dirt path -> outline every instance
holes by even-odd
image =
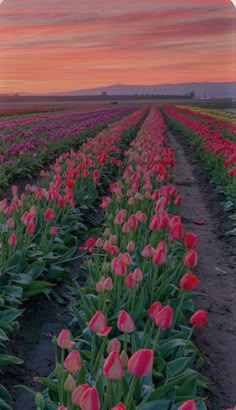
[[[236,325],[235,298],[236,294],[235,271],[236,262],[235,247],[233,252],[233,243],[230,239],[226,241],[222,234],[224,219],[217,217],[223,214],[223,207],[219,197],[213,190],[204,171],[199,162],[191,157],[188,146],[182,137],[168,133],[169,141],[175,152],[176,164],[174,175],[174,181],[183,197],[183,204],[180,211],[185,229],[197,233],[200,242],[198,247],[199,263],[196,272],[201,281],[198,289],[207,295],[204,297],[197,297],[195,301],[197,308],[206,309],[209,314],[209,323],[207,327],[195,332],[195,342],[203,354],[204,365],[202,371],[210,380],[207,404],[209,410],[223,410],[236,404],[236,390],[235,386],[236,374]],[[206,225],[198,225],[193,222],[200,219],[206,221]]]

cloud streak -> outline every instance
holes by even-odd
[[[195,1],[180,0],[176,7],[176,1],[168,0],[161,2],[150,0],[143,1],[135,0],[120,0],[118,5],[107,0],[101,0],[94,10],[94,0],[79,1],[69,0],[65,3],[58,0],[42,0],[38,2],[32,2],[15,0],[7,1],[0,6],[0,50],[2,62],[0,70],[0,92],[19,91],[35,91],[44,92],[91,87],[121,82],[133,84],[140,83],[144,84],[168,82],[171,76],[171,82],[198,81],[230,81],[234,79],[235,11],[232,1],[220,0],[201,0]]]

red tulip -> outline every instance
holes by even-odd
[[[137,282],[134,277],[132,273],[130,272],[125,279],[125,283],[127,287],[127,288],[132,289],[136,287],[137,283]]]
[[[16,246],[17,242],[17,238],[16,233],[15,235],[14,233],[10,235],[8,239],[8,242],[9,246],[13,247]]]
[[[134,331],[135,330],[135,326],[133,320],[129,314],[124,310],[122,310],[119,315],[117,322],[117,326],[120,331],[124,333],[130,333]]]
[[[33,234],[34,234],[36,227],[34,223],[30,223],[27,227],[26,231],[28,232],[26,233]]]
[[[84,393],[90,386],[87,384],[82,384],[75,388],[72,395],[72,403],[76,405],[77,406],[79,406],[79,403],[81,398]]]
[[[75,184],[74,180],[70,179],[69,179],[65,181],[65,186],[69,188],[69,189],[73,189]]]
[[[72,350],[68,355],[65,360],[64,363],[65,368],[71,373],[74,373],[80,370],[81,366],[81,360],[79,352],[75,350]]]
[[[197,410],[196,404],[195,404],[194,400],[188,400],[179,407],[178,410]]]
[[[125,405],[121,402],[119,403],[113,407],[112,408],[111,410],[126,410],[126,409]]]
[[[169,235],[169,239],[172,241],[178,240],[182,238],[183,234],[183,227],[181,223],[174,223],[171,228]]]
[[[191,250],[185,255],[184,260],[184,265],[188,267],[190,267],[192,268],[196,266],[198,261],[198,254],[193,250]]]
[[[52,235],[56,235],[57,233],[57,227],[56,226],[52,226],[50,230],[50,234]]]
[[[174,204],[177,206],[181,205],[182,201],[182,197],[180,195],[176,196],[176,197],[174,201]]]
[[[97,388],[92,387],[87,389],[86,389],[81,398],[79,404],[81,408],[81,410],[100,410],[100,403],[98,393],[96,389]]]
[[[96,242],[96,240],[92,237],[91,237],[87,239],[85,243],[86,247],[90,248],[95,246]]]
[[[124,371],[121,359],[118,352],[114,351],[112,351],[107,358],[103,366],[103,373],[110,379],[114,380],[118,380],[122,378],[124,374]]]
[[[190,319],[190,322],[193,326],[198,327],[205,327],[203,326],[207,325],[208,317],[207,312],[203,310],[199,310],[195,312]]]
[[[156,315],[162,310],[162,306],[160,302],[158,301],[155,302],[149,307],[148,312],[149,317],[153,320],[154,320]]]
[[[63,329],[58,336],[57,341],[58,346],[62,348],[63,349],[68,349],[73,346],[74,346],[75,342],[71,341],[71,338],[70,333],[67,329]]]
[[[55,214],[53,209],[51,208],[47,209],[44,213],[44,219],[48,221],[53,220],[55,218]]]
[[[58,410],[68,410],[68,408],[62,405],[63,406],[58,407]]]
[[[153,351],[149,349],[141,349],[134,353],[131,357],[128,362],[128,369],[131,374],[135,376],[145,377],[146,376],[152,371],[153,363]]]
[[[184,244],[185,248],[191,249],[195,249],[197,247],[198,243],[198,239],[197,235],[193,234],[195,233],[190,232],[186,232],[184,240]]]
[[[153,258],[152,260],[154,264],[161,265],[165,263],[166,259],[167,251],[167,247],[165,242],[164,241],[160,241],[154,253]]]
[[[167,305],[162,309],[160,311],[155,317],[155,323],[161,328],[168,328],[171,326],[172,322],[173,315],[173,311],[171,307]]]
[[[198,278],[193,274],[189,273],[185,273],[187,274],[184,274],[179,283],[179,286],[180,288],[185,290],[186,291],[190,291],[194,289],[198,284],[200,282]]]

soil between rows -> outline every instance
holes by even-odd
[[[168,136],[170,144],[175,152],[176,166],[174,170],[174,182],[183,198],[183,204],[179,207],[185,231],[192,231],[199,236],[199,245],[197,249],[199,256],[199,262],[195,272],[201,280],[198,290],[206,295],[205,297],[199,296],[195,298],[195,304],[198,309],[208,310],[209,322],[207,327],[196,330],[194,340],[197,346],[203,354],[203,364],[202,373],[209,378],[209,389],[206,393],[208,410],[224,410],[228,407],[233,407],[236,403],[236,390],[234,385],[236,378],[236,312],[234,303],[236,292],[235,272],[236,260],[236,237],[224,237],[224,232],[228,229],[229,223],[223,210],[224,197],[215,192],[203,167],[191,152],[189,144],[180,134],[174,135],[169,131]],[[206,224],[200,225],[194,223],[198,220],[203,220]]]

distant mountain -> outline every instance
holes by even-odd
[[[61,96],[66,95],[77,96],[75,95],[82,96],[100,95],[103,93],[109,95],[184,95],[193,92],[197,98],[236,98],[236,81],[233,82],[223,82],[219,83],[207,82],[199,82],[172,84],[150,85],[130,85],[120,84],[88,89],[83,89],[75,91],[59,92],[50,94],[50,95]]]

